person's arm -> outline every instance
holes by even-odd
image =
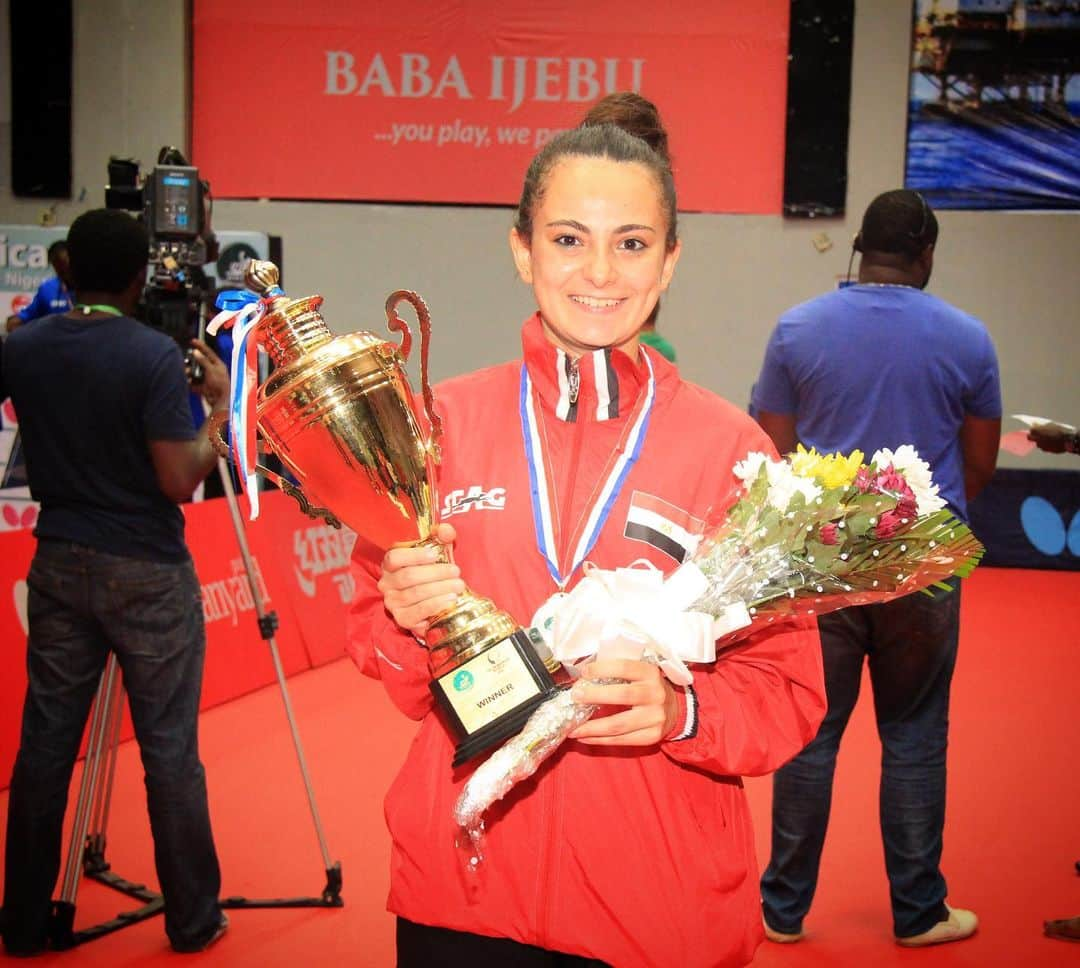
[[[193,440],[149,439],[149,449],[159,487],[170,500],[180,503],[189,499],[196,488],[216,466],[217,456],[208,435],[210,421],[206,420]],[[192,340],[193,355],[204,370],[204,381],[198,388],[213,412],[228,409],[230,392],[229,373],[223,362],[200,340]]]
[[[6,330],[10,333],[19,326],[43,317],[49,314],[52,310],[46,294],[46,290],[49,280],[45,280],[38,288],[31,302],[18,312],[8,317],[6,321]]]
[[[772,441],[778,453],[784,455],[795,452],[798,441],[796,431],[796,420],[794,414],[783,414],[766,411],[760,411],[755,414],[755,419]]]
[[[994,473],[1000,445],[1001,425],[1001,418],[980,418],[967,416],[961,428],[960,439],[963,458],[965,489],[966,497],[970,502],[989,482]]]
[[[815,621],[803,618],[757,632],[743,643],[724,649],[712,665],[696,668],[692,700],[697,708],[684,737],[674,737],[660,747],[672,759],[722,775],[756,776],[770,773],[791,759],[813,739],[827,708],[820,642]]]
[[[772,441],[781,456],[795,451],[798,440],[796,429],[796,416],[799,409],[799,397],[785,361],[785,324],[782,318],[770,336],[761,369],[751,391],[751,415]]]
[[[1028,434],[1028,439],[1035,443],[1038,449],[1051,453],[1080,453],[1080,434],[1074,433],[1063,433],[1059,431],[1047,431],[1037,427],[1031,429]]]
[[[673,686],[652,663],[618,660],[594,661],[581,670],[583,679],[625,679],[629,682],[606,685],[579,681],[574,687],[574,701],[617,708],[609,715],[595,716],[573,732],[571,738],[591,745],[658,746],[672,759],[722,775],[758,775],[772,771],[798,753],[814,736],[826,709],[820,641],[813,619],[799,619],[759,630],[733,647],[721,640],[716,662],[693,666],[694,683],[689,687]],[[734,450],[738,456],[756,450],[775,458],[771,443],[758,431],[744,435]]]
[[[971,375],[971,390],[964,402],[965,417],[958,434],[963,464],[965,494],[969,501],[976,497],[991,479],[994,473],[1000,446],[1002,403],[999,366],[995,349],[988,331],[981,329],[981,340],[967,370]]]

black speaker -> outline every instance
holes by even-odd
[[[836,216],[844,214],[846,201],[848,132],[849,128],[854,0],[790,0],[790,19],[783,208],[784,215],[799,217]]]
[[[14,195],[43,198],[70,198],[72,177],[71,127],[72,57],[72,0],[10,0],[11,91],[12,103],[12,189]]]

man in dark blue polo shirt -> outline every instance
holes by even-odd
[[[210,825],[205,778],[197,747],[197,717],[206,642],[200,588],[184,538],[184,519],[178,507],[217,463],[205,429],[194,431],[182,354],[172,339],[132,318],[145,281],[148,242],[145,228],[124,212],[101,209],[82,214],[71,226],[68,242],[78,302],[73,309],[16,329],[4,343],[0,365],[0,394],[10,395],[19,416],[31,492],[42,508],[35,531],[38,544],[28,577],[28,682],[19,749],[10,785],[1,929],[10,954],[32,954],[46,948],[53,890],[59,870],[62,825],[70,779],[85,724],[109,651],[118,655],[144,769],[156,867],[165,905],[165,929],[174,950],[199,951],[222,935],[226,924],[219,902],[220,874]],[[213,410],[228,407],[228,370],[200,340],[193,349],[206,374],[200,390]]]

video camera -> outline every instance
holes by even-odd
[[[106,187],[106,207],[139,212],[150,236],[147,281],[137,313],[141,321],[171,336],[180,346],[193,383],[200,383],[204,375],[191,356],[190,339],[202,336],[208,300],[212,294],[203,266],[218,258],[217,242],[210,228],[212,203],[209,183],[199,179],[198,168],[188,165],[182,153],[173,146],[161,148],[154,170],[142,179],[137,161],[111,157],[108,164],[108,183]]]

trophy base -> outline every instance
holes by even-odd
[[[520,732],[535,709],[562,688],[554,685],[550,690],[521,705],[518,709],[483,728],[460,742],[455,749],[452,767],[456,768],[511,738]]]
[[[537,655],[534,646],[535,631],[519,628],[510,635],[493,643],[431,681],[430,688],[453,733],[458,740],[452,766],[457,767],[517,734],[535,709],[559,689],[551,674]]]

